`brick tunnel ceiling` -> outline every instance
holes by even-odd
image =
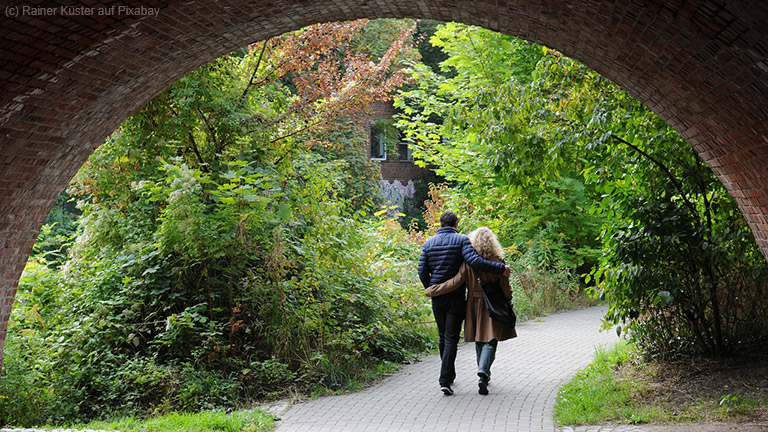
[[[736,199],[765,255],[768,251],[768,1],[743,1],[669,2],[660,0],[615,2],[563,0],[482,1],[478,2],[410,0],[384,1],[323,0],[153,2],[95,2],[76,16],[56,5],[51,10],[6,6],[0,27],[2,99],[0,107],[0,356],[5,338],[5,330],[20,275],[41,226],[59,194],[90,154],[123,120],[180,77],[204,63],[244,45],[317,22],[386,17],[420,17],[478,25],[546,45],[587,64],[634,95],[681,133],[706,161]],[[128,4],[146,9],[110,13],[108,7]],[[97,9],[108,11],[98,16]]]

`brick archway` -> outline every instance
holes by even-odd
[[[0,11],[0,81],[3,85],[0,100],[0,357],[18,280],[40,228],[55,199],[90,154],[119,123],[176,80],[198,66],[245,44],[317,22],[382,17],[417,17],[461,21],[514,35],[555,48],[588,65],[633,94],[680,132],[714,170],[736,200],[754,232],[763,253],[768,257],[768,4],[759,0],[712,0],[700,2],[640,0],[618,2],[562,0],[534,0],[465,2],[442,0],[377,0],[169,1],[120,2],[92,1],[91,9],[47,8],[19,4]],[[129,3],[145,10],[117,9]],[[157,16],[148,12],[159,6]]]

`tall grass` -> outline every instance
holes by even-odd
[[[520,320],[525,320],[553,313],[595,305],[597,301],[591,298],[580,288],[578,280],[572,277],[567,277],[563,274],[527,268],[513,264],[513,271],[510,281],[512,287],[515,312]]]

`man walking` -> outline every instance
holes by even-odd
[[[425,288],[448,280],[457,274],[463,262],[480,272],[510,275],[510,268],[504,264],[484,259],[475,251],[466,235],[457,232],[458,219],[455,213],[446,210],[440,217],[441,227],[434,236],[427,240],[423,246],[418,267],[419,278]],[[455,368],[455,361],[462,322],[465,316],[465,288],[463,288],[441,295],[432,297],[432,309],[438,327],[441,364],[439,382],[442,392],[447,396],[454,394],[451,385],[456,377]]]

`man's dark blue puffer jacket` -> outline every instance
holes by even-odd
[[[506,269],[504,264],[484,259],[475,251],[466,235],[460,234],[454,227],[441,227],[435,236],[428,239],[423,246],[418,267],[418,271],[420,279],[425,288],[448,280],[457,274],[461,265],[465,261],[475,270],[483,272],[501,274]]]

